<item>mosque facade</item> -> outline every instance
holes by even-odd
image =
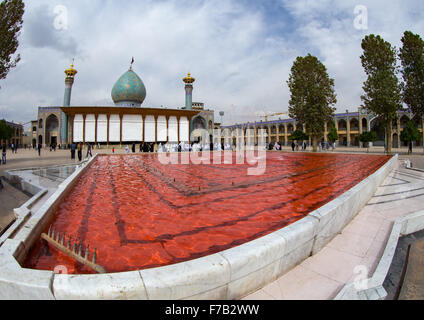
[[[195,79],[189,73],[183,80],[185,87],[185,106],[180,108],[152,108],[142,106],[147,94],[146,88],[142,80],[133,69],[133,62],[128,70],[120,77],[112,88],[111,97],[115,106],[71,106],[72,89],[77,73],[78,73],[73,64],[65,72],[65,90],[63,106],[45,107],[38,107],[38,120],[33,122],[33,143],[40,144],[44,146],[55,145],[67,145],[71,143],[91,143],[105,145],[119,145],[144,142],[149,143],[191,143],[193,139],[197,139],[196,132],[203,128],[212,137],[214,126],[214,111],[205,108],[203,103],[193,101],[193,86]]]

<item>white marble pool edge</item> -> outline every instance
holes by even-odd
[[[261,288],[280,277],[307,258],[317,253],[341,231],[356,215],[372,197],[376,189],[391,171],[398,166],[398,155],[394,155],[383,167],[337,198],[293,224],[266,236],[237,247],[195,260],[158,268],[128,272],[98,275],[75,275],[55,274],[51,271],[44,271],[22,268],[19,263],[25,258],[29,250],[49,221],[56,207],[71,189],[81,175],[96,157],[92,158],[88,163],[75,171],[43,205],[33,217],[28,207],[27,221],[18,225],[16,220],[12,226],[15,230],[3,235],[0,239],[0,299],[57,299],[61,300],[78,299],[137,299],[160,300],[200,299],[224,300],[239,299]]]
[[[341,291],[337,295],[333,300],[383,300],[388,296],[387,292],[383,286],[383,284],[388,274],[398,244],[399,238],[420,231],[424,229],[424,211],[418,211],[407,216],[398,218],[395,221],[384,251],[383,255],[378,265],[371,278],[360,280],[345,285]]]

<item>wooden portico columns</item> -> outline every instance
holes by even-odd
[[[189,131],[188,129],[189,133],[188,131],[189,135],[189,138],[188,136],[189,141],[188,141],[191,146],[191,134],[192,130],[191,132],[192,127],[191,122],[193,121],[191,121],[193,117],[191,116],[189,116],[188,119]]]
[[[107,146],[109,146],[110,140],[109,128],[110,126],[110,114],[107,114]]]
[[[70,135],[69,134],[70,140],[70,142],[72,145],[74,138],[73,130],[74,126],[74,117],[75,117],[74,115],[70,115],[69,119],[70,118],[71,127],[72,129]]]
[[[143,128],[143,144],[145,141],[145,118],[147,118],[143,115],[142,114]]]
[[[178,141],[178,145],[180,142],[180,118],[182,117],[178,116],[177,117],[177,125]]]
[[[98,127],[98,116],[100,115],[96,114],[95,115],[95,144],[97,145]]]
[[[86,129],[86,116],[88,115],[84,114],[83,115],[83,145],[85,145]]]
[[[155,142],[157,145],[158,139],[158,115],[154,115],[155,125]]]
[[[122,146],[122,133],[123,129],[122,131],[123,118],[123,114],[120,113],[119,115],[120,121],[120,146]]]
[[[167,127],[166,133],[167,131],[166,141],[168,144],[169,140],[169,116],[166,116],[166,129]]]

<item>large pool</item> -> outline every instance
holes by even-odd
[[[349,154],[272,153],[267,154],[265,175],[247,176],[248,164],[238,165],[233,153],[233,164],[171,165],[162,165],[157,154],[99,156],[83,174],[58,208],[52,225],[55,229],[96,248],[98,256],[97,263],[103,266],[110,273],[145,269],[173,264],[201,257],[234,247],[276,231],[304,217],[354,186],[377,170],[389,160],[389,156]],[[52,270],[59,266],[66,266],[68,273],[87,274],[94,272],[61,253],[40,239],[32,248],[23,267],[44,270]]]

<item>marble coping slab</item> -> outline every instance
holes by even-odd
[[[387,293],[383,286],[383,284],[387,276],[395,254],[399,238],[419,231],[424,230],[424,211],[418,211],[407,216],[398,218],[395,221],[390,235],[384,251],[379,263],[371,278],[365,279],[361,279],[346,285],[343,288],[334,299],[337,300],[383,300],[387,297]]]
[[[79,177],[95,158],[79,169],[60,185],[58,189],[28,221],[13,239],[7,239],[0,248],[0,299],[59,299],[63,300],[84,299],[143,299],[158,300],[203,299],[224,300],[239,299],[261,288],[284,274],[307,258],[316,253],[348,224],[373,195],[377,187],[398,164],[397,154],[377,171],[357,185],[340,196],[302,219],[280,230],[248,243],[205,257],[177,264],[145,270],[99,275],[78,275],[56,274],[51,271],[30,270],[20,267],[19,262],[24,259],[29,249],[49,221],[54,210]]]

